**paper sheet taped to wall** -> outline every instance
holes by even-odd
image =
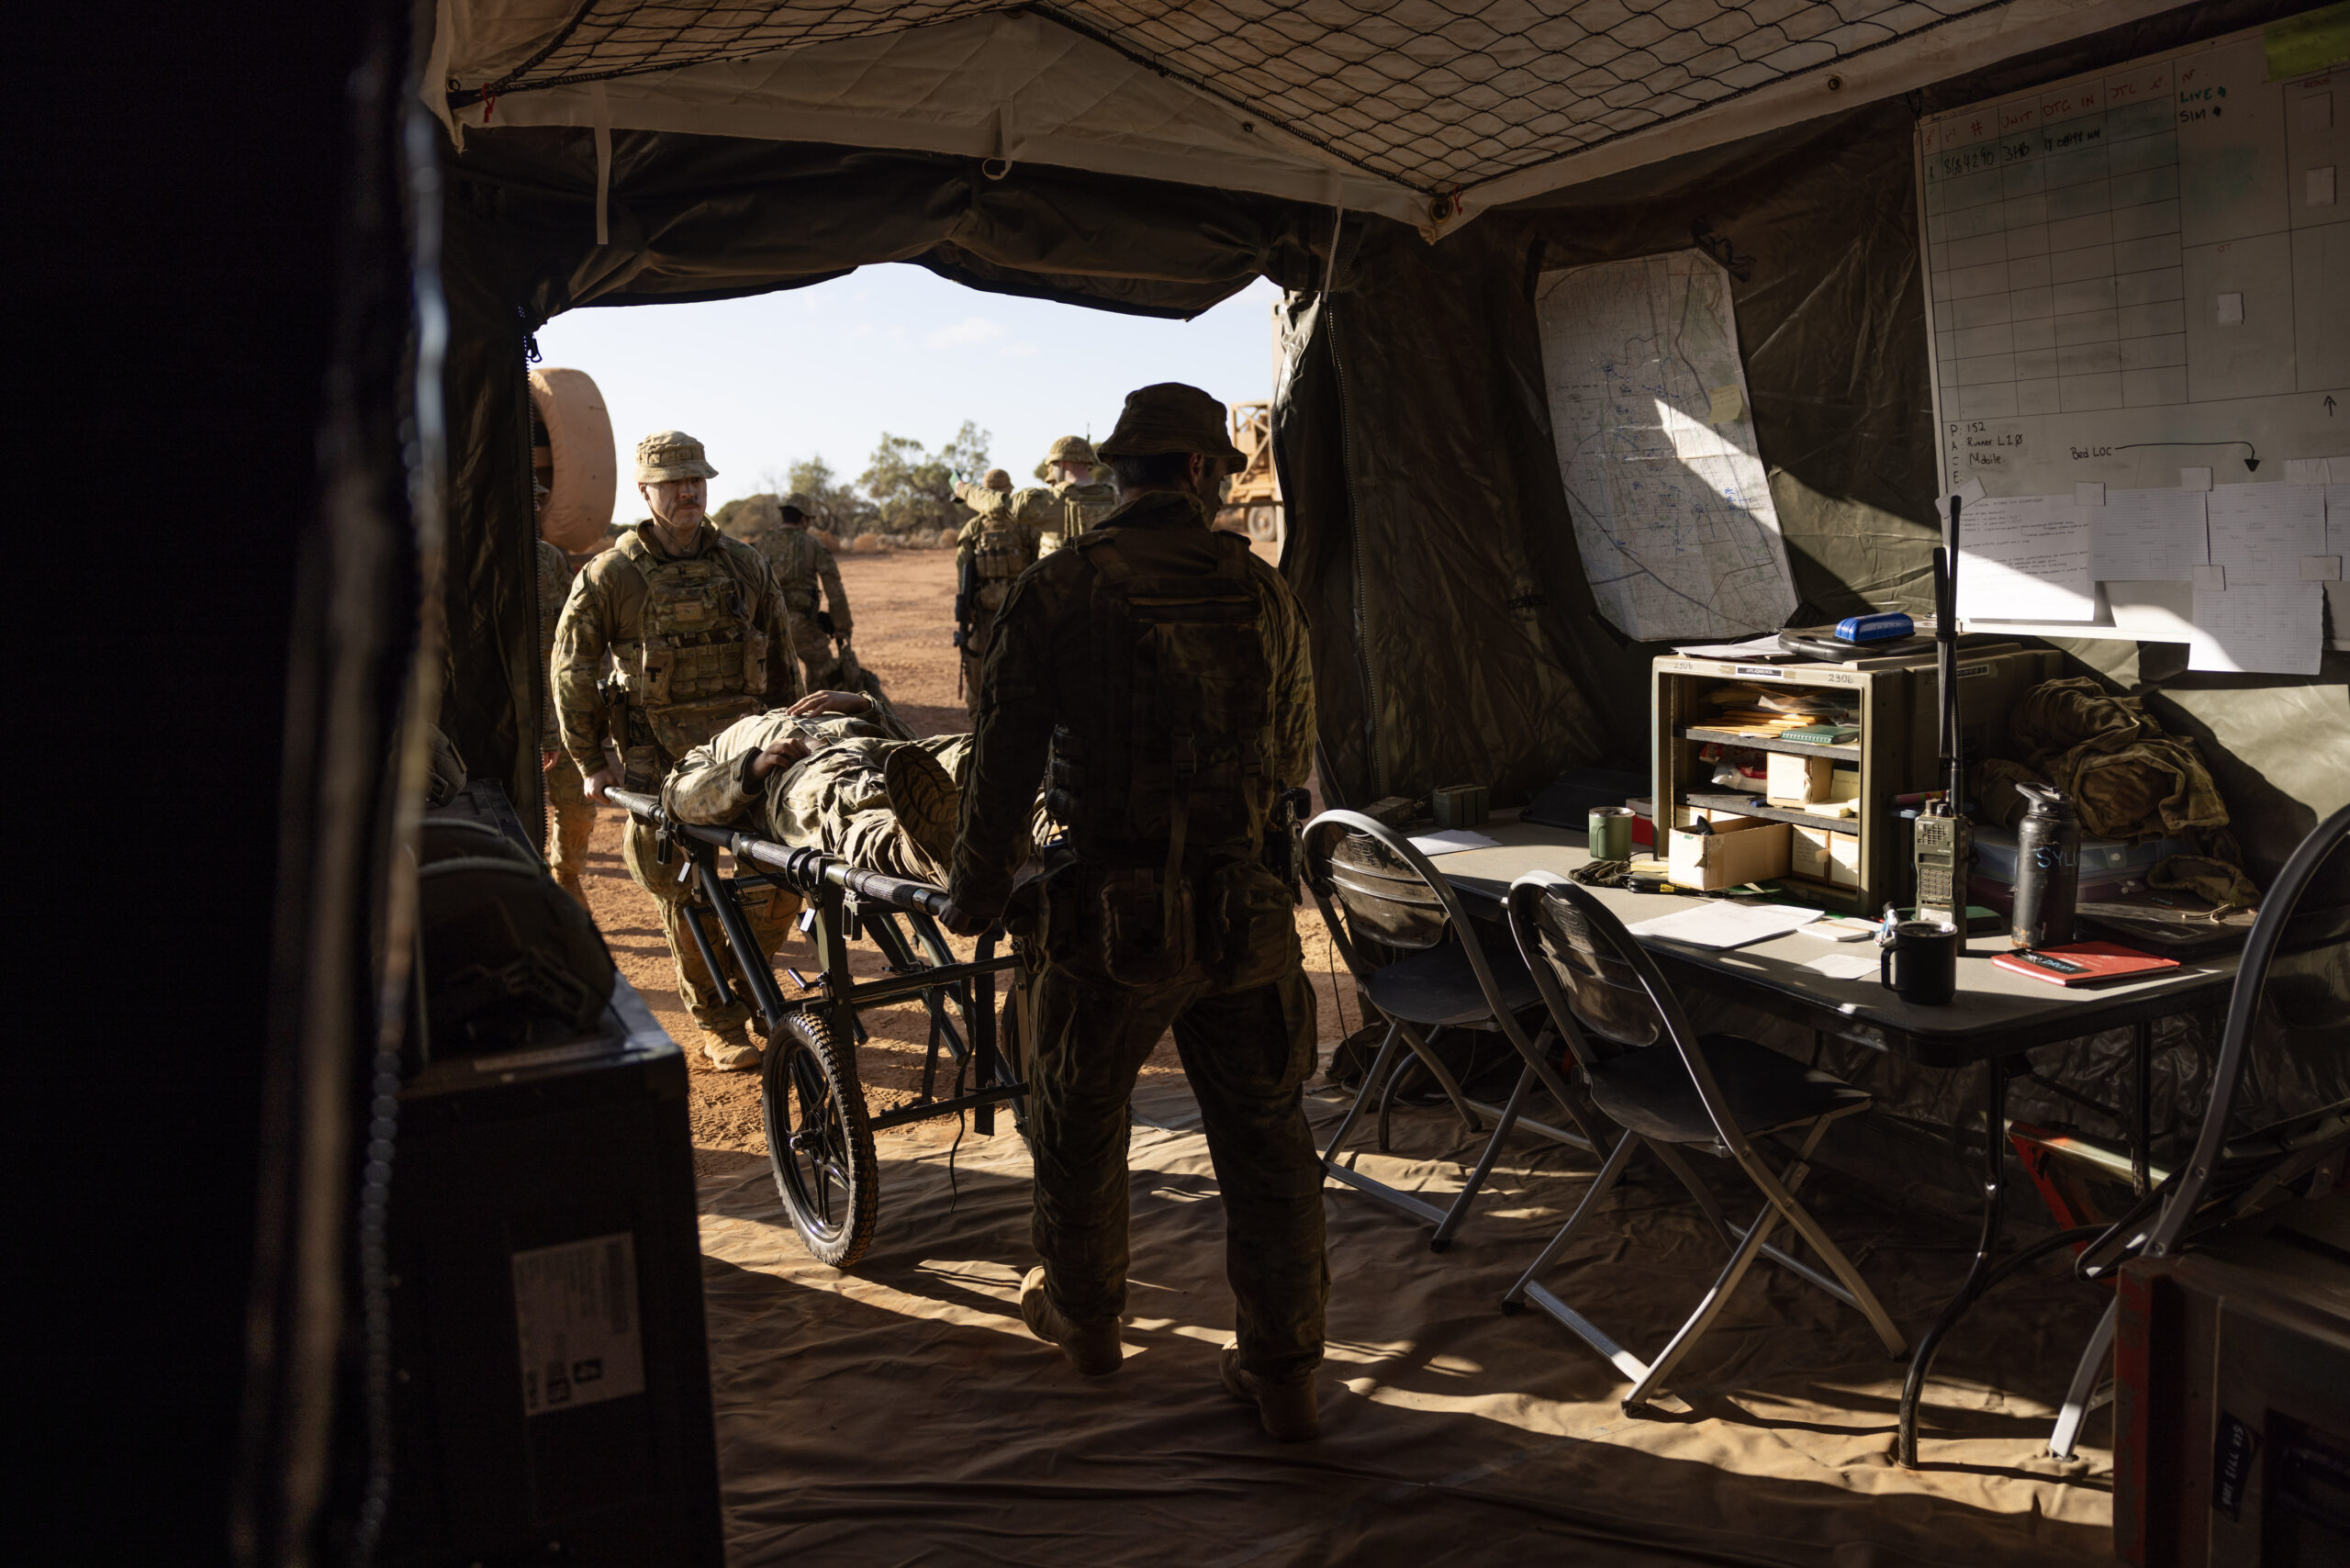
[[[1602,613],[1619,630],[1639,641],[1695,640],[1775,629],[1795,610],[1796,599],[1767,478],[1758,453],[1727,274],[1711,258],[1693,250],[1542,274],[1535,297],[1556,452],[1584,569]]]
[[[2016,621],[2090,621],[2095,613],[2088,510],[2069,497],[1989,497],[1962,508],[1956,605],[1961,617]]]
[[[2179,488],[2105,489],[2103,506],[2090,510],[2093,577],[2099,581],[2188,581],[2194,567],[2209,563],[2205,495]]]
[[[2189,644],[2188,668],[2199,671],[2266,673],[2311,676],[2319,673],[2323,610],[2323,584],[2295,580],[2231,587],[2217,591],[2198,588],[2193,591],[2193,633]]]
[[[2210,563],[2225,568],[2230,588],[2296,579],[2300,557],[2326,554],[2326,491],[2320,487],[2269,484],[2233,484],[2216,487],[2208,498]]]

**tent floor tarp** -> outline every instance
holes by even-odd
[[[2109,1562],[2110,1462],[2100,1447],[2068,1463],[2043,1457],[2048,1420],[2103,1298],[2054,1266],[2012,1282],[1975,1309],[1946,1345],[1927,1400],[1923,1471],[1900,1471],[1890,1458],[1900,1376],[1859,1318],[1772,1265],[1758,1266],[1688,1370],[1693,1409],[1640,1419],[1623,1413],[1617,1372],[1547,1319],[1500,1316],[1497,1300],[1586,1186],[1588,1159],[1520,1148],[1450,1253],[1430,1255],[1422,1226],[1335,1187],[1326,1198],[1333,1285],[1319,1443],[1272,1444],[1215,1381],[1230,1322],[1214,1180],[1189,1093],[1179,1081],[1143,1088],[1133,1141],[1134,1260],[1124,1370],[1113,1381],[1083,1381],[1021,1327],[1015,1292],[1028,1264],[1029,1162],[1017,1137],[964,1140],[950,1192],[944,1143],[884,1138],[885,1226],[853,1276],[812,1262],[781,1215],[763,1157],[704,1154],[704,1271],[731,1562],[1266,1565],[1491,1562],[1551,1546],[1612,1564]],[[1627,1189],[1550,1282],[1638,1350],[1655,1350],[1719,1267],[1718,1242],[1660,1177]],[[1857,1184],[1823,1170],[1805,1194],[1913,1336],[1957,1285],[1972,1246],[1967,1226],[1874,1206]],[[1420,1111],[1398,1115],[1396,1154],[1371,1159],[1384,1180],[1449,1188],[1458,1125]],[[1319,1094],[1308,1111],[1326,1133],[1340,1102]]]

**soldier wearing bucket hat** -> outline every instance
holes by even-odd
[[[1050,553],[1095,524],[1116,505],[1116,493],[1111,485],[1096,477],[1099,465],[1093,447],[1082,437],[1069,434],[1056,440],[1033,472],[1042,485],[1012,491],[1008,480],[1001,487],[986,481],[978,486],[958,486],[956,493],[976,510],[988,510],[987,499],[963,493],[968,490],[995,489],[1011,491],[1011,502],[1002,514],[1015,524],[1036,532],[1041,551]]]
[[[717,474],[696,438],[673,429],[648,435],[636,447],[635,480],[651,513],[580,569],[554,633],[554,696],[563,746],[583,775],[591,800],[611,786],[652,791],[687,754],[743,717],[793,703],[802,693],[793,657],[792,621],[766,564],[753,547],[722,535],[707,519],[707,481]],[[731,1005],[719,1002],[712,979],[688,928],[676,868],[656,866],[652,831],[631,816],[623,840],[623,863],[657,902],[684,1002],[705,1033],[704,1052],[714,1068],[747,1070],[761,1059],[747,1036],[747,988],[736,987]],[[770,954],[780,944],[799,906],[796,897],[769,889],[764,902],[744,902],[755,935]],[[614,672],[602,680],[608,654]]]
[[[1273,860],[1283,842],[1275,803],[1308,779],[1315,709],[1304,614],[1287,585],[1239,536],[1209,529],[1222,479],[1241,465],[1221,402],[1194,386],[1166,383],[1132,393],[1102,454],[1113,469],[1122,503],[1092,529],[1020,575],[999,610],[984,666],[947,924],[968,934],[1002,913],[1025,849],[1037,778],[1048,778],[1047,809],[1069,835],[1018,901],[1044,953],[1028,1036],[1035,1188],[1032,1231],[1044,1262],[1023,1282],[1023,1320],[1089,1377],[1118,1371],[1127,1261],[1126,1105],[1141,1064],[1170,1025],[1209,1134],[1226,1217],[1226,1264],[1237,1304],[1237,1342],[1224,1354],[1223,1382],[1274,1438],[1297,1441],[1319,1432],[1315,1390],[1327,1291],[1319,1162],[1300,1103],[1315,1055],[1315,1000],[1301,966],[1291,890]]]

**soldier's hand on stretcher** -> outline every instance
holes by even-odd
[[[811,716],[830,713],[846,716],[859,716],[871,712],[873,703],[866,693],[834,690],[810,692],[785,711],[791,716]]]
[[[752,760],[749,772],[754,778],[762,778],[807,756],[811,749],[806,741],[800,737],[793,736],[770,743],[760,750]]]
[[[938,917],[938,923],[953,935],[964,936],[976,936],[983,933],[992,922],[966,910],[961,904],[951,901],[946,908]]]

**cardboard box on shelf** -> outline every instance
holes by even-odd
[[[1711,890],[1789,874],[1792,824],[1714,813],[1708,833],[1676,830],[1670,834],[1667,858],[1671,881],[1697,890]]]
[[[1791,808],[1831,798],[1830,791],[1835,768],[1833,759],[1773,753],[1767,758],[1765,800],[1770,805]]]
[[[1840,888],[1858,888],[1860,843],[1856,834],[1830,831],[1825,828],[1791,824],[1789,874]]]

